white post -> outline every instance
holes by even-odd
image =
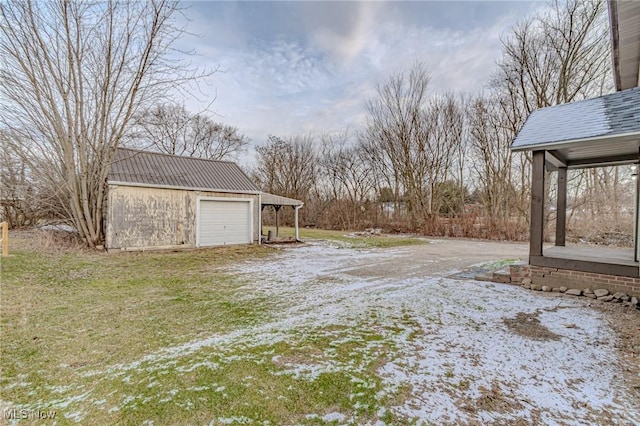
[[[295,237],[296,241],[299,241],[299,236],[298,217],[298,210],[300,206],[294,206],[294,215],[295,221],[294,219],[295,225]]]
[[[258,196],[258,244],[261,245],[262,237],[262,201],[261,193],[259,193]]]

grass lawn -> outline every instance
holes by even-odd
[[[426,244],[427,240],[423,238],[417,238],[408,236],[374,235],[357,235],[353,232],[317,229],[313,228],[299,228],[299,236],[302,241],[309,240],[322,240],[329,241],[344,247],[353,248],[386,248],[415,245]],[[295,229],[291,227],[281,227],[279,229],[279,234],[280,238],[294,238],[295,234]],[[270,229],[275,232],[275,227],[271,226],[264,226],[262,232],[266,235]]]
[[[79,249],[52,249],[11,234],[11,257],[1,259],[0,312],[0,409],[4,423],[11,423],[10,413],[27,414],[28,423],[40,423],[35,416],[55,414],[56,424],[198,425],[203,424],[316,425],[359,424],[638,424],[636,394],[621,385],[614,340],[593,340],[612,333],[597,311],[586,307],[589,302],[575,298],[559,299],[514,287],[450,278],[452,249],[443,242],[411,250],[369,249],[417,243],[408,237],[353,237],[334,231],[303,230],[302,239],[325,238],[331,243],[315,243],[283,249],[260,245],[176,252],[103,254]],[[462,249],[495,251],[497,243],[451,243],[462,250],[456,262],[464,262]],[[530,319],[547,340],[523,334],[518,326],[523,315]],[[542,365],[531,360],[553,360]]]
[[[264,295],[247,292],[247,281],[225,269],[230,265],[266,257],[275,253],[274,249],[262,246],[247,246],[189,251],[106,254],[77,249],[47,250],[12,238],[12,256],[1,260],[0,312],[1,342],[0,409],[55,410],[58,424],[80,422],[92,424],[119,423],[138,424],[151,419],[157,424],[185,424],[234,421],[257,417],[268,423],[327,423],[320,418],[308,417],[308,413],[328,413],[353,405],[354,398],[360,402],[362,419],[373,415],[374,396],[381,383],[369,374],[384,355],[382,349],[374,345],[364,354],[361,346],[380,340],[380,336],[370,330],[350,331],[349,336],[356,342],[333,349],[331,362],[357,364],[362,371],[360,382],[340,369],[308,380],[286,372],[286,360],[314,359],[324,352],[345,330],[321,330],[311,336],[304,334],[293,340],[250,346],[235,344],[221,348],[210,342],[202,347],[190,347],[190,342],[201,342],[219,335],[230,336],[269,321],[275,301]],[[349,237],[340,232],[304,229],[301,238],[328,239],[355,247],[385,247],[421,243],[417,239],[394,237]],[[170,362],[160,362],[169,351],[182,348],[186,355]]]

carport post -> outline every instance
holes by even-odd
[[[298,210],[300,206],[294,206],[294,215],[295,221],[294,219],[295,227],[295,237],[296,241],[299,241],[299,235],[298,216]]]

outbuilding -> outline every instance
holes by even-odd
[[[218,161],[122,148],[118,148],[108,176],[108,198],[105,219],[105,245],[108,250],[130,250],[188,248],[259,243],[261,214],[260,190],[235,162]]]

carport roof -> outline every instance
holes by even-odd
[[[286,206],[301,206],[304,204],[302,201],[273,194],[267,193],[261,193],[261,205]]]
[[[219,192],[260,193],[259,189],[236,163],[227,161],[220,161],[191,157],[180,156],[123,148],[117,148],[108,177],[109,184],[128,184],[138,186],[163,187]]]

